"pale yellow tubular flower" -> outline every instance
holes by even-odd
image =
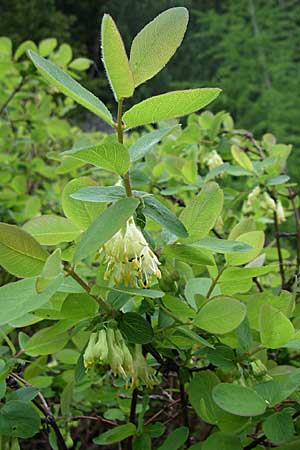
[[[278,223],[280,224],[286,221],[286,219],[284,209],[280,200],[277,200],[276,208],[276,212]]]
[[[142,347],[140,344],[136,344],[135,347],[134,355],[133,359],[134,373],[132,377],[132,389],[140,385],[141,384],[145,384],[149,388],[151,388],[159,382],[156,376],[155,377],[155,372],[153,368],[148,365],[146,360],[142,352]]]
[[[98,333],[92,333],[89,339],[89,341],[83,356],[84,362],[84,367],[86,368],[90,368],[94,365],[95,361],[95,353],[94,348],[98,337]]]
[[[264,197],[267,207],[271,209],[272,211],[276,211],[276,204],[273,198],[266,192],[264,192]]]
[[[224,164],[224,162],[221,157],[216,150],[212,150],[207,156],[205,159],[205,161],[207,164],[210,170],[212,170],[218,167],[223,164]]]
[[[147,287],[151,284],[151,280],[153,276],[160,278],[161,274],[159,268],[160,262],[149,246],[147,241],[142,233],[135,224],[133,217],[131,217],[123,228],[116,233],[108,242],[104,244],[103,249],[106,255],[107,269],[104,278],[107,279],[112,278],[117,285],[123,283],[127,286],[130,285],[134,287]]]
[[[98,361],[103,363],[107,360],[108,352],[108,348],[106,336],[106,332],[103,328],[102,330],[100,330],[98,334],[98,338],[95,344],[94,352],[96,356],[95,357]]]
[[[123,367],[127,375],[128,376],[129,376],[133,375],[134,371],[133,364],[133,358],[131,353],[120,331],[116,329],[115,334],[115,336],[118,344],[121,348],[123,353]]]
[[[261,191],[259,186],[256,186],[249,194],[246,202],[246,206],[249,208],[251,208],[252,207],[254,202],[260,194]]]
[[[111,368],[114,375],[120,375],[125,379],[127,378],[126,373],[123,367],[123,363],[124,359],[122,350],[120,346],[116,342],[114,330],[110,328],[108,328],[107,333],[108,355],[108,362]]]

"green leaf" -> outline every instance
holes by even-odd
[[[102,57],[106,72],[109,81],[115,97],[117,101],[124,97],[132,97],[134,90],[134,82],[133,77],[124,45],[122,38],[114,21],[110,15],[104,14],[102,21],[101,31],[102,53]]]
[[[265,240],[263,231],[251,231],[240,235],[234,240],[242,242],[251,246],[253,250],[246,252],[241,252],[227,253],[226,258],[228,265],[233,265],[233,266],[245,264],[254,259],[259,255],[263,248],[264,244],[264,240]]]
[[[260,313],[260,335],[262,344],[267,347],[276,349],[281,347],[289,341],[293,339],[295,332],[294,328],[290,320],[280,311],[269,304],[265,304],[261,306]]]
[[[130,109],[124,113],[123,120],[127,128],[131,128],[168,119],[184,116],[205,107],[215,99],[221,93],[220,89],[214,88],[204,88],[200,89],[194,89],[178,91],[175,91],[151,97],[135,105]]]
[[[17,400],[25,402],[30,401],[36,397],[39,391],[38,388],[34,387],[35,386],[31,386],[29,387],[24,387],[17,389],[19,390],[14,391],[10,397],[11,400]]]
[[[232,155],[234,159],[239,165],[245,169],[251,171],[249,172],[253,171],[253,166],[252,162],[244,151],[239,147],[235,145],[232,145],[231,150]]]
[[[36,289],[38,293],[45,291],[49,286],[58,280],[58,277],[62,275],[61,249],[57,248],[47,259],[41,273],[37,278],[36,283]]]
[[[213,334],[225,334],[237,328],[244,319],[246,314],[246,308],[244,304],[233,298],[222,296],[218,296],[209,301],[201,308],[194,321],[195,326],[203,329]]]
[[[139,138],[135,143],[130,146],[129,150],[130,160],[133,162],[143,158],[148,151],[166,136],[179,127],[177,123],[176,125],[171,127],[159,129],[146,134]]]
[[[49,214],[34,218],[28,222],[22,228],[29,233],[40,243],[44,245],[56,245],[63,242],[70,242],[76,239],[80,234],[80,230],[77,226],[72,223],[72,221],[64,217],[58,216],[53,214]]]
[[[81,293],[79,294],[69,294],[63,303],[60,313],[61,312],[62,317],[66,319],[79,321],[80,320],[88,318],[93,318],[96,314],[98,310],[98,304],[96,300],[92,297],[86,293]]]
[[[255,391],[247,387],[241,385],[228,383],[221,383],[214,387],[212,393],[213,399],[220,408],[232,414],[240,416],[257,416],[263,414],[266,409],[266,403],[263,398],[258,395]]]
[[[84,187],[75,192],[70,195],[70,197],[81,201],[97,203],[106,202],[114,202],[125,196],[125,189],[120,186],[92,186],[88,187]],[[72,181],[77,181],[76,179]]]
[[[283,411],[273,414],[266,419],[263,423],[263,431],[269,440],[276,444],[280,444],[288,441],[292,439],[295,431],[294,428],[293,420],[291,416],[287,411],[283,410]]]
[[[132,296],[138,296],[150,298],[159,298],[165,296],[164,292],[156,289],[144,289],[125,287],[118,287],[100,286],[101,288],[109,290],[115,292],[126,293]]]
[[[179,427],[171,432],[163,443],[159,446],[157,450],[177,450],[181,448],[183,446],[187,439],[189,434],[189,429],[186,427]]]
[[[168,9],[159,15],[142,29],[133,40],[130,52],[130,64],[132,69],[135,85],[137,86],[156,75],[168,62],[182,42],[187,27],[188,19],[188,13],[187,8],[179,7]]]
[[[278,176],[269,178],[267,181],[267,185],[272,186],[276,185],[283,184],[290,180],[290,177],[287,175],[280,175]]]
[[[213,257],[209,251],[203,251],[199,248],[188,245],[175,244],[173,245],[168,245],[163,248],[163,253],[168,256],[190,264],[197,265],[213,266],[215,263]]]
[[[145,344],[151,342],[153,338],[153,330],[151,326],[148,321],[143,318],[140,314],[133,312],[127,312],[120,317],[119,323],[119,327],[126,337],[129,342],[137,344]]]
[[[7,284],[1,287],[0,288],[1,308],[0,325],[8,323],[23,316],[27,313],[46,304],[47,302],[56,291],[58,287],[56,284],[50,286],[42,293],[37,293],[35,285],[36,281],[35,277],[28,279]]]
[[[92,60],[87,58],[81,57],[74,59],[68,66],[69,69],[80,71],[85,71],[90,67],[93,62]]]
[[[61,394],[60,402],[61,412],[62,415],[67,416],[70,414],[70,408],[73,396],[74,384],[74,380],[71,380],[64,388]]]
[[[200,372],[194,375],[190,382],[188,391],[190,403],[198,415],[206,422],[212,424],[217,424],[217,413],[219,408],[213,401],[211,393],[214,386],[218,385],[219,381],[217,377],[213,371],[206,371]]]
[[[0,264],[9,272],[19,277],[31,277],[39,274],[41,271],[47,258],[48,254],[30,234],[14,225],[4,224],[6,223],[0,223]]]
[[[191,240],[198,240],[207,236],[209,232],[214,226],[222,211],[223,205],[223,193],[217,183],[213,182],[209,182],[204,185],[199,194],[193,198],[193,199],[180,215],[181,220],[185,226],[189,234]]]
[[[80,160],[86,163],[91,164],[109,171],[122,175],[128,171],[130,163],[129,154],[125,146],[119,143],[115,142],[116,143],[109,143],[97,145],[81,148],[76,148],[63,152],[62,155],[67,156],[71,156]]]
[[[108,123],[113,126],[114,123],[111,114],[104,104],[95,96],[76,81],[69,75],[63,71],[57,66],[50,61],[29,50],[28,55],[38,70],[47,80],[61,91],[61,92],[70,97],[78,103],[102,118]]]
[[[98,437],[93,440],[94,443],[100,445],[112,444],[113,443],[119,442],[129,437],[134,435],[136,432],[136,426],[132,423],[126,423],[128,424],[116,426],[113,428],[103,433]]]
[[[92,201],[88,201],[88,199],[82,199],[85,201],[80,201],[72,197],[73,193],[77,192],[80,188],[84,189],[88,187],[95,188],[97,187],[95,182],[87,177],[82,177],[69,181],[62,192],[62,205],[64,213],[70,220],[82,230],[86,230],[89,226],[95,219],[104,209],[105,205],[95,205]]]
[[[28,339],[24,346],[24,349],[26,353],[33,356],[38,355],[46,355],[54,353],[60,350],[65,346],[69,339],[69,336],[66,330],[72,326],[72,322],[66,321],[64,322],[60,322],[50,327],[44,328],[35,333],[32,337]]]
[[[241,442],[240,437],[234,434],[230,434],[217,431],[208,437],[201,448],[201,450],[243,450]]]
[[[38,432],[41,425],[41,420],[39,415],[36,409],[29,403],[17,400],[12,400],[3,405],[0,411],[0,435],[23,438],[25,439],[34,436]]]
[[[217,253],[222,253],[222,254],[230,252],[249,252],[253,248],[245,243],[237,241],[231,240],[220,239],[211,237],[207,237],[192,244],[201,248],[205,248]]]
[[[143,213],[150,218],[158,223],[164,228],[168,229],[172,233],[178,236],[183,238],[188,236],[187,230],[182,223],[177,217],[177,216],[170,211],[165,205],[160,202],[154,197],[148,195],[143,198],[143,200],[145,207],[143,210]]]
[[[196,314],[194,310],[186,303],[182,300],[171,295],[165,295],[162,301],[163,301],[164,306],[172,312],[172,313],[176,315],[181,322],[185,322],[190,319],[195,317]]]
[[[77,262],[94,253],[120,229],[134,212],[138,204],[138,200],[131,197],[132,198],[125,198],[118,201],[115,204],[108,208],[98,217],[94,221],[83,235],[76,249],[74,256],[74,261]]]
[[[297,439],[289,443],[284,444],[277,448],[277,450],[299,450],[300,446],[300,439]]]
[[[50,55],[57,45],[57,39],[55,38],[46,38],[48,39],[43,39],[39,44],[38,50],[40,55],[44,57]]]

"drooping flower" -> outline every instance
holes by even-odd
[[[280,224],[286,221],[286,219],[284,209],[280,200],[277,200],[276,207],[276,212],[278,223]]]
[[[155,372],[153,368],[149,366],[142,352],[142,347],[140,344],[136,344],[134,354],[133,360],[134,372],[132,378],[132,386],[133,388],[141,384],[145,384],[149,388],[153,388],[154,385],[158,384],[158,380],[156,376],[155,377]]]
[[[249,194],[246,202],[246,206],[249,208],[251,208],[252,207],[254,202],[258,197],[259,196],[261,191],[259,186],[256,186]]]
[[[266,203],[266,206],[272,210],[272,211],[276,211],[276,204],[273,198],[266,192],[264,194],[264,199]]]
[[[208,166],[210,170],[212,170],[218,167],[223,164],[224,164],[224,160],[223,162],[222,158],[216,150],[212,150],[205,158],[204,160]]]
[[[126,286],[131,285],[134,287],[148,287],[153,276],[160,278],[161,274],[159,267],[160,263],[157,257],[150,248],[148,243],[142,233],[135,224],[132,216],[126,223],[124,227],[117,232],[109,241],[104,244],[103,249],[106,255],[107,269],[105,273],[105,279],[109,279],[112,276],[116,284],[124,283]]]

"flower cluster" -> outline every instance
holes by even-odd
[[[286,219],[284,210],[282,204],[280,200],[275,200],[266,192],[261,193],[261,190],[259,186],[256,186],[249,194],[247,199],[243,206],[243,213],[247,214],[247,213],[251,212],[253,208],[256,201],[259,201],[259,206],[268,212],[271,211],[276,213],[277,219],[279,224],[284,222]]]
[[[135,224],[132,216],[126,223],[124,227],[117,232],[109,241],[105,243],[103,247],[106,257],[107,269],[105,273],[105,279],[109,279],[112,276],[116,284],[124,283],[126,286],[130,285],[134,287],[149,287],[153,276],[160,278],[161,273],[158,267],[160,264],[159,260],[150,248],[148,243],[142,233]]]
[[[216,150],[212,150],[204,159],[204,161],[207,165],[209,169],[210,170],[211,170],[215,169],[225,163],[224,162],[222,159],[222,158]]]
[[[102,365],[106,364],[110,365],[112,371],[115,376],[120,375],[126,382],[126,384],[131,384],[132,388],[143,384],[150,388],[159,382],[154,373],[154,369],[149,366],[143,354],[141,345],[136,344],[132,354],[121,333],[118,329],[108,328],[91,334],[88,344],[84,353],[84,364],[85,368],[89,369],[98,364]]]

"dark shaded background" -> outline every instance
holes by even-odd
[[[231,112],[238,126],[250,129],[259,135],[267,131],[275,134],[280,142],[290,142],[296,145],[300,144],[300,0],[183,0],[179,1],[159,0],[0,0],[1,9],[0,20],[1,34],[11,37],[16,45],[26,39],[31,39],[37,42],[46,37],[56,37],[60,43],[67,42],[72,46],[75,56],[87,56],[96,61],[84,83],[105,101],[111,103],[113,99],[108,89],[99,53],[99,38],[101,18],[104,12],[110,13],[117,22],[128,50],[132,39],[141,27],[163,10],[173,6],[186,6],[190,12],[190,24],[182,46],[167,67],[155,78],[138,89],[134,101],[172,89],[207,86],[215,86],[223,88],[223,93],[213,106],[215,110],[226,109]]]

